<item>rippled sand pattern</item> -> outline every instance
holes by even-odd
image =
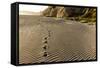
[[[37,16],[20,16],[19,19],[19,64],[37,63],[45,62],[49,63],[50,62],[57,62],[66,61],[70,61],[91,60],[95,60],[96,58],[96,30],[95,25],[91,25],[83,24],[73,21],[67,20],[66,21],[62,19],[58,18],[43,17]]]

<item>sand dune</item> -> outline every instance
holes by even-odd
[[[25,16],[20,16],[19,19],[19,52],[19,63],[22,64],[33,63],[50,62],[68,61],[72,61],[79,60],[77,61],[84,60],[92,60],[96,59],[96,32],[95,25],[89,25],[83,24],[73,21],[64,20],[59,18],[59,19],[48,17],[32,16],[28,16],[29,15]]]

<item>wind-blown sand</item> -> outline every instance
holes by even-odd
[[[85,60],[95,60],[96,58],[96,29],[95,25],[90,25],[79,23],[74,21],[66,20],[66,21],[62,19],[47,17],[34,16],[30,16],[26,15],[28,16],[19,16],[19,63],[22,64],[33,63],[50,62],[68,61],[73,61],[78,60],[76,61]],[[44,56],[44,52],[46,52],[47,56]],[[42,48],[45,46],[46,46],[46,49]]]

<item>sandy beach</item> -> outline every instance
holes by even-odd
[[[96,58],[96,29],[95,25],[91,25],[85,24],[79,22],[68,20],[64,20],[59,18],[47,17],[35,16],[29,15],[20,15],[19,18],[19,64],[36,63],[47,62],[51,62],[68,61],[73,61],[78,60],[76,61],[85,60],[95,60]],[[46,53],[45,55],[43,54]]]

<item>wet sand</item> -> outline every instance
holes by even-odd
[[[65,20],[58,18],[45,17],[35,16],[30,16],[26,15],[28,16],[20,16],[19,19],[19,63],[22,64],[33,63],[50,62],[70,61],[74,61],[77,60],[77,61],[84,60],[95,60],[96,58],[96,29],[95,25],[89,25],[80,23],[75,21]]]

